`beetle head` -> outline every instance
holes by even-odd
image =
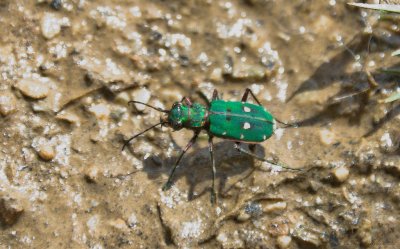
[[[164,122],[166,122],[168,125],[169,126],[175,130],[179,130],[183,128],[183,125],[184,123],[187,119],[187,110],[186,112],[187,107],[180,102],[175,102],[169,112],[167,117],[165,117]]]

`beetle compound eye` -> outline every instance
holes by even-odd
[[[174,121],[176,122],[172,122],[172,128],[175,130],[179,130],[183,128],[182,122],[180,121]]]

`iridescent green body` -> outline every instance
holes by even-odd
[[[217,100],[212,100],[208,109],[203,105],[198,103],[194,103],[189,106],[178,102],[174,104],[168,116],[168,121],[176,131],[182,128],[192,129],[207,128],[210,135],[218,137],[237,141],[255,143],[261,142],[266,140],[273,134],[275,127],[275,121],[272,115],[266,111],[264,107],[246,102]]]
[[[210,103],[209,115],[210,133],[218,137],[234,140],[245,142],[253,142],[255,143],[264,141],[269,138],[273,134],[275,127],[275,121],[272,115],[266,111],[264,107],[246,102],[236,102],[220,100],[215,100]]]
[[[198,103],[194,103],[190,106],[186,105],[182,105],[179,101],[173,105],[173,106],[168,116],[168,122],[177,129],[185,128],[192,129],[200,128],[204,126],[207,121],[207,109],[205,106]]]

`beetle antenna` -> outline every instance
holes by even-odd
[[[130,142],[131,141],[137,137],[143,134],[159,125],[162,125],[166,123],[167,122],[163,121],[158,123],[154,125],[152,125],[152,126],[137,134],[133,136],[124,142],[124,144],[122,148],[122,152],[124,149]]]
[[[281,128],[285,128],[292,127],[297,128],[298,126],[298,124],[296,123],[289,124],[281,121],[275,118],[276,121],[281,124],[285,126]]]
[[[136,101],[129,101],[128,104],[134,103],[139,104],[141,104],[156,110],[160,112],[166,113],[170,113],[168,112],[170,111],[162,109],[148,104],[142,102]]]

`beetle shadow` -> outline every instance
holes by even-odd
[[[324,126],[336,119],[344,116],[349,117],[348,122],[355,125],[359,124],[361,115],[364,113],[366,105],[367,99],[364,95],[359,95],[356,100],[352,101],[357,103],[356,107],[354,108],[346,114],[341,113],[342,109],[349,106],[348,102],[338,103],[329,103],[325,106],[324,106],[322,110],[305,119],[296,121],[296,126],[301,127],[308,127],[317,125]]]
[[[242,180],[250,175],[255,167],[255,159],[238,151],[234,147],[234,142],[230,141],[223,141],[214,144],[214,154],[216,169],[216,191],[219,193],[225,193],[237,182]],[[189,187],[188,194],[188,200],[194,200],[200,197],[204,194],[210,194],[212,179],[211,161],[208,146],[197,149],[195,148],[185,154],[172,180],[174,184],[184,176]],[[150,179],[158,179],[160,176],[165,175],[162,185],[165,183],[176,160],[179,155],[177,151],[176,156],[164,159],[160,162],[160,158],[155,156],[151,156],[144,161],[143,171],[146,172]],[[256,145],[256,154],[261,157],[265,156],[264,152],[260,145]],[[243,144],[241,146],[247,149],[247,145]]]
[[[305,119],[296,121],[296,126],[301,127],[313,126],[318,124],[323,126],[327,124],[333,120],[343,117],[347,117],[349,124],[355,125],[359,125],[361,121],[361,116],[369,112],[369,105],[370,101],[377,101],[375,100],[371,100],[371,95],[369,91],[364,91],[359,93],[352,96],[346,97],[343,100],[337,101],[334,100],[336,96],[332,97],[320,111]],[[367,137],[374,133],[395,117],[400,114],[400,106],[392,105],[387,113],[377,122],[374,125],[367,133],[362,136]],[[338,96],[346,95],[346,90],[342,89],[337,95]]]
[[[320,65],[309,78],[302,82],[298,88],[291,94],[287,100],[287,102],[291,101],[295,96],[301,93],[325,88],[332,84],[338,80],[343,80],[347,77],[349,77],[345,72],[348,64],[354,62],[353,53],[357,53],[366,48],[366,44],[368,44],[369,36],[359,34],[354,37],[346,46],[347,49],[344,49],[336,54],[334,57]],[[359,72],[358,74],[351,76],[359,76]],[[334,68],[336,70],[331,70]]]
[[[315,90],[320,90],[330,86],[336,82],[340,81],[344,87],[337,95],[336,97],[350,93],[348,88],[353,88],[354,92],[365,90],[368,84],[363,84],[367,82],[366,78],[365,71],[361,71],[352,73],[346,73],[347,69],[351,63],[355,63],[355,55],[369,50],[370,42],[378,43],[382,42],[377,37],[366,34],[358,34],[344,46],[345,47],[329,60],[319,65],[310,77],[300,83],[300,86],[288,97],[287,102],[289,102],[296,96],[302,93]],[[380,71],[371,72],[371,76],[375,79],[380,82],[389,80],[386,78],[394,76]],[[374,49],[373,53],[384,51],[384,46],[379,46]],[[399,63],[395,63],[389,67],[397,67]],[[362,82],[358,84],[354,84],[354,82]]]

